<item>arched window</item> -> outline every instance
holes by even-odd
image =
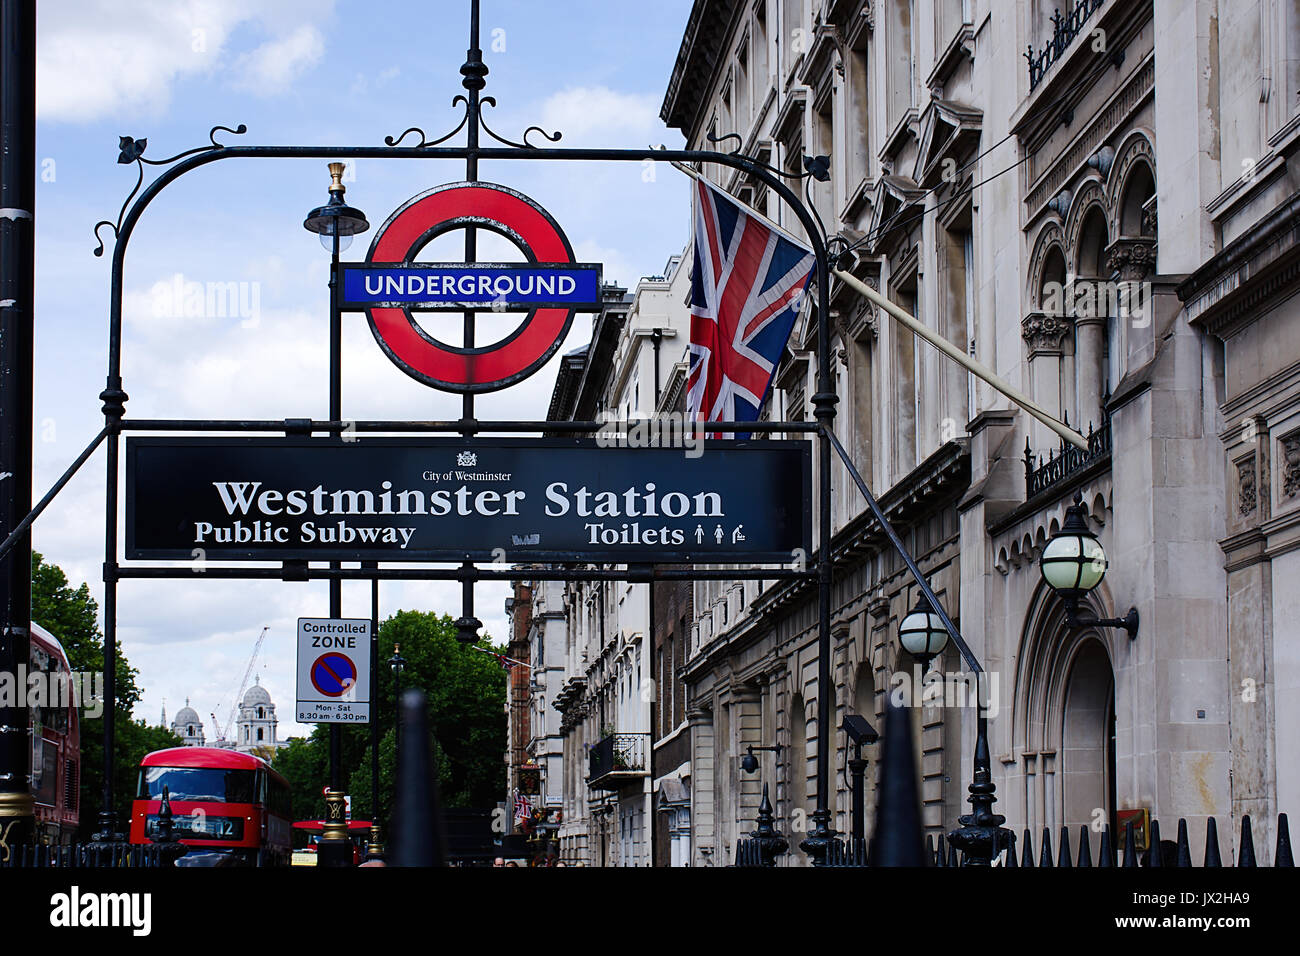
[[[263,728],[258,728],[257,733],[257,739],[259,742],[264,740],[264,732]]]
[[[257,715],[258,719],[264,719],[265,715],[265,709],[260,705],[257,709]]]
[[[187,736],[192,737],[194,736],[194,729],[193,725],[189,725],[186,732]]]
[[[1119,232],[1121,237],[1155,237],[1156,231],[1154,227],[1155,209],[1151,201],[1155,194],[1154,178],[1150,167],[1146,162],[1138,161],[1134,165],[1124,186],[1124,193],[1119,206]]]
[[[802,695],[797,693],[792,696],[788,716],[790,743],[788,768],[789,782],[789,810],[791,817],[797,812],[807,813],[808,793],[808,724],[805,701]]]
[[[1102,400],[1120,374],[1120,357],[1123,353],[1123,327],[1119,324],[1115,304],[1116,286],[1106,265],[1106,249],[1109,244],[1106,216],[1101,205],[1094,205],[1085,214],[1079,234],[1073,296],[1076,414],[1073,423],[1085,430],[1090,426],[1100,427],[1103,415]]]

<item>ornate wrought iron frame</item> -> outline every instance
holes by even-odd
[[[483,121],[482,106],[496,106],[496,98],[480,96],[488,70],[479,47],[479,0],[471,0],[470,46],[460,71],[466,93],[454,96],[452,106],[464,105],[465,114],[450,132],[431,140],[419,126],[385,138],[385,146],[324,146],[226,145],[217,141],[217,132],[244,135],[247,126],[213,126],[209,143],[156,161],[145,157],[147,139],[121,136],[117,163],[137,166],[137,179],[115,219],[95,223],[96,257],[106,250],[100,230],[108,226],[112,234],[107,381],[100,395],[105,426],[0,548],[2,559],[102,442],[106,447],[104,598],[105,709],[113,714],[116,694],[117,588],[121,579],[193,578],[193,567],[124,565],[119,561],[118,518],[121,435],[134,431],[226,432],[335,435],[344,431],[401,434],[523,432],[594,432],[602,423],[594,421],[485,421],[474,418],[474,394],[463,394],[463,418],[453,421],[127,419],[121,369],[123,288],[126,250],[142,215],[161,192],[181,177],[204,166],[231,159],[457,159],[466,161],[466,181],[477,181],[480,160],[529,160],[559,162],[713,163],[739,170],[761,181],[787,204],[807,233],[815,258],[818,373],[813,422],[712,422],[701,425],[705,431],[807,434],[816,436],[818,456],[818,543],[815,568],[772,566],[744,570],[663,568],[632,565],[619,568],[538,568],[527,573],[537,580],[816,580],[818,597],[818,716],[817,805],[813,814],[814,828],[800,845],[819,865],[825,863],[835,841],[828,801],[832,761],[831,586],[833,577],[831,467],[833,453],[838,454],[921,591],[936,610],[973,673],[983,671],[833,432],[837,396],[830,357],[830,261],[846,243],[839,236],[829,238],[809,194],[811,182],[829,180],[829,158],[804,156],[802,173],[788,173],[740,153],[741,138],[734,133],[708,139],[715,143],[736,139],[733,151],[653,148],[554,148],[529,142],[530,134],[558,143],[562,134],[530,125],[517,142],[500,136]],[[306,561],[286,561],[279,567],[204,568],[204,577],[213,579],[348,580],[461,580],[464,610],[458,625],[480,626],[473,614],[473,583],[518,578],[518,572],[466,564],[456,568],[311,567]],[[993,797],[985,715],[980,709],[970,799],[977,813],[963,817],[951,840],[961,843],[968,865],[987,865],[1005,844],[1003,818],[992,814]],[[119,839],[113,812],[112,769],[114,721],[104,721],[104,787],[99,839]],[[473,316],[466,313],[466,346],[473,345]],[[806,203],[785,181],[804,181]],[[145,185],[144,166],[166,167]],[[474,256],[473,228],[467,230],[467,262]],[[443,145],[465,129],[465,145]],[[480,131],[502,146],[480,146]],[[414,133],[420,141],[411,147],[400,144]]]

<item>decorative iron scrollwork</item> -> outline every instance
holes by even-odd
[[[521,142],[516,142],[505,138],[499,135],[489,127],[480,112],[479,117],[479,124],[481,129],[496,141],[511,147],[523,149],[537,149],[543,147],[529,142],[529,135],[535,132],[541,135],[550,143],[558,142],[562,137],[562,132],[549,133],[541,127],[536,125],[528,127],[523,134]],[[486,96],[481,98],[481,105],[496,107],[497,103],[494,97]]]
[[[147,138],[136,139],[129,136],[120,136],[117,163],[124,165],[136,164],[138,169],[137,181],[124,201],[116,220],[102,220],[96,223],[92,231],[99,243],[92,253],[97,257],[102,256],[106,245],[98,230],[106,226],[112,230],[114,241],[120,234],[121,226],[127,209],[143,185],[144,165],[159,166],[168,166],[186,157],[217,149],[224,148],[225,144],[218,142],[215,137],[218,131],[223,131],[236,135],[242,135],[248,131],[244,123],[234,128],[218,125],[212,127],[209,132],[210,145],[193,148],[164,159],[148,159],[144,155],[148,143]]]
[[[405,130],[396,138],[390,135],[384,138],[385,145],[392,147],[399,146],[408,135],[415,133],[419,135],[420,141],[410,148],[422,148],[436,146],[448,140],[465,127],[469,119],[469,99],[462,94],[457,94],[452,101],[452,107],[462,103],[466,109],[457,126],[446,134],[434,140],[429,140],[423,130],[418,127],[410,127]]]

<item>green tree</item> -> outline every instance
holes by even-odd
[[[427,692],[433,736],[431,757],[437,765],[440,803],[446,807],[491,807],[501,800],[505,788],[506,674],[492,656],[464,647],[456,640],[454,623],[450,615],[400,610],[382,623],[379,634],[380,671],[372,682],[372,719],[378,720],[381,731],[379,820],[389,821],[394,790],[396,761],[394,683],[387,661],[397,643],[406,662],[401,686]],[[295,819],[319,819],[323,814],[323,789],[329,777],[328,725],[319,724],[308,738],[295,739],[275,755],[274,766],[290,781]],[[367,820],[375,816],[371,801],[370,729],[364,725],[341,727],[341,783],[352,796],[353,817]],[[477,646],[497,652],[504,650],[483,637]]]
[[[53,633],[63,645],[72,670],[103,673],[104,641],[97,623],[98,608],[85,582],[75,589],[70,586],[65,573],[56,565],[45,563],[41,554],[32,552],[32,620]],[[113,760],[114,806],[118,816],[118,826],[125,832],[141,759],[151,751],[181,744],[182,740],[165,729],[132,719],[132,712],[141,695],[136,670],[130,666],[119,645],[115,649],[115,734]],[[103,790],[103,716],[93,719],[85,718],[85,701],[80,724],[81,751],[80,762],[81,785],[78,841],[88,840],[97,830]]]

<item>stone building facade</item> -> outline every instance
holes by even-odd
[[[1300,708],[1300,624],[1292,582],[1300,567],[1300,173],[1300,8],[1288,0],[1074,0],[695,0],[660,114],[694,148],[733,148],[791,174],[804,171],[804,156],[829,156],[830,181],[798,181],[837,243],[840,264],[1088,437],[1088,451],[1064,448],[1051,432],[834,279],[830,301],[837,433],[985,670],[997,808],[1014,830],[1103,825],[1135,811],[1188,822],[1193,846],[1217,816],[1224,852],[1236,852],[1240,814],[1252,814],[1263,863],[1271,858],[1275,813],[1300,806],[1300,777],[1284,736]],[[816,591],[808,582],[711,581],[692,584],[564,584],[565,671],[553,704],[561,713],[565,855],[592,864],[729,865],[768,787],[781,831],[797,845],[817,801]],[[843,717],[858,713],[879,728],[888,696],[912,705],[926,832],[941,834],[966,810],[976,716],[955,647],[930,665],[946,695],[918,702],[919,667],[898,645],[897,627],[916,601],[916,588],[839,462],[832,464],[832,528],[833,590],[831,824],[850,830]],[[550,417],[593,418],[604,408],[623,417],[682,408],[689,269],[668,269],[663,324],[681,331],[655,341],[653,401],[628,386],[647,380],[649,283],[625,310],[598,316],[590,346],[563,359]],[[1109,571],[1085,608],[1102,619],[1138,611],[1138,631],[1070,623],[1064,604],[1042,581],[1037,560],[1076,499],[1109,557]],[[815,315],[797,321],[763,416],[807,421],[818,375]],[[593,746],[631,725],[650,733],[650,768],[608,791],[590,787]],[[719,165],[702,174],[798,236],[799,222],[761,182]],[[637,678],[650,680],[651,708],[628,705]],[[750,746],[759,761],[752,774],[740,764]],[[807,864],[795,849],[780,864]]]
[[[695,148],[734,132],[744,153],[796,173],[805,154],[830,156],[830,182],[808,184],[821,219],[852,248],[852,272],[1091,438],[1088,453],[1065,452],[1051,433],[837,282],[831,288],[838,433],[988,673],[998,809],[1016,829],[1092,824],[1141,808],[1164,820],[1187,817],[1195,843],[1209,815],[1270,817],[1300,797],[1276,736],[1293,705],[1298,645],[1286,588],[1274,589],[1294,555],[1299,347],[1293,310],[1300,11],[1286,2],[1079,0],[1053,19],[1056,0],[701,0],[694,5],[661,113]],[[815,800],[815,594],[794,584],[704,582],[693,589],[695,625],[684,675],[691,732],[691,865],[725,865],[754,819],[761,783],[769,783],[782,827],[797,843]],[[839,466],[834,466],[834,727],[851,711],[878,721],[887,693],[906,689],[913,666],[895,636],[916,592]],[[1107,578],[1088,600],[1102,618],[1139,610],[1140,631],[1068,626],[1063,605],[1042,582],[1036,560],[1077,493],[1111,561]],[[924,823],[932,834],[951,828],[963,805],[973,749],[974,712],[959,700],[912,710],[920,741]],[[797,325],[766,414],[808,419],[816,375],[816,324]],[[719,166],[704,174],[796,234],[799,224],[761,184]],[[780,746],[746,776],[738,763],[748,745]],[[835,828],[847,831],[848,793],[836,772]],[[936,671],[960,670],[951,646]],[[848,742],[835,732],[837,769]]]

